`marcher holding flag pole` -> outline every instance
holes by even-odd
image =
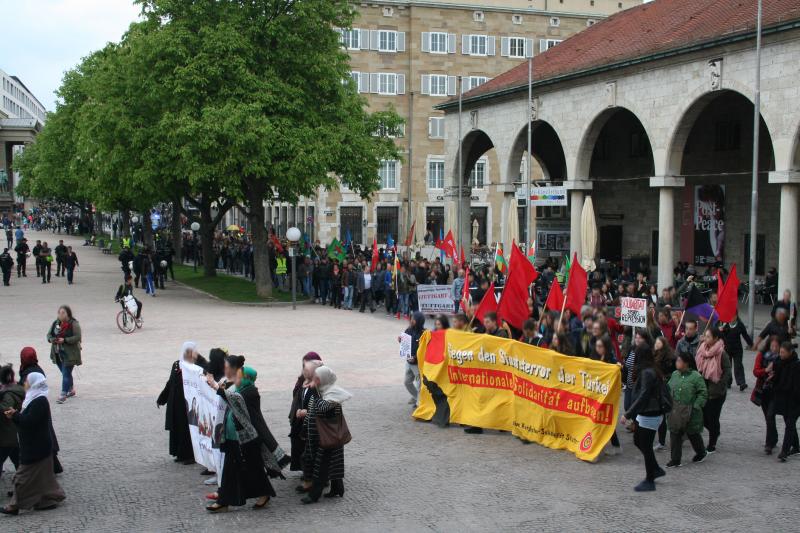
[[[588,277],[587,273],[580,264],[577,257],[577,253],[575,253],[569,269],[567,284],[566,295],[563,301],[561,315],[559,319],[559,327],[560,329],[565,309],[570,309],[576,316],[580,316],[581,308],[586,301],[586,292],[588,284]]]
[[[708,329],[714,314],[716,314],[718,321],[727,323],[733,321],[738,313],[738,292],[740,283],[737,274],[736,265],[734,262],[729,275],[727,281],[722,281],[722,275],[718,269],[717,274],[718,287],[717,296],[717,305],[713,308],[713,312],[706,324],[704,332]]]

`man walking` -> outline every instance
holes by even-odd
[[[36,269],[36,273],[37,277],[41,277],[41,267],[39,255],[41,250],[42,245],[41,244],[41,240],[37,240],[32,250],[32,252],[34,259]]]
[[[375,308],[372,291],[372,275],[366,268],[358,275],[357,284],[357,289],[360,301],[360,305],[359,312],[364,313],[368,301],[371,313],[375,313]]]
[[[55,257],[57,265],[55,277],[59,277],[65,273],[65,269],[64,260],[67,252],[67,248],[64,244],[64,240],[59,240],[59,244],[54,248]]]
[[[2,270],[3,286],[10,286],[10,281],[13,265],[14,263],[12,258],[8,251],[8,248],[4,248],[3,254],[0,254],[0,269]]]
[[[18,277],[27,277],[26,270],[26,265],[28,254],[31,251],[27,243],[27,239],[23,238],[17,241],[17,244],[14,250],[17,254],[17,269]]]
[[[63,261],[67,279],[69,285],[73,285],[74,270],[79,264],[78,259],[76,254],[71,247],[67,247],[65,255]]]

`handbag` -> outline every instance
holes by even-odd
[[[692,409],[692,405],[680,404],[675,404],[667,417],[667,421],[670,431],[677,433],[684,432],[688,426],[691,419]]]
[[[342,447],[351,441],[351,435],[343,414],[340,412],[332,417],[317,417],[316,421],[319,438],[319,446],[323,449],[334,449]]]

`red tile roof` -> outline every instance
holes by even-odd
[[[757,0],[657,0],[615,14],[580,32],[534,58],[534,81],[541,81],[564,75],[571,74],[706,42],[720,38],[754,31],[756,24]],[[525,62],[465,94],[465,99],[527,85],[529,68]],[[800,0],[763,0],[763,28],[800,18]]]

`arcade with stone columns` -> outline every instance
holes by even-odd
[[[570,198],[570,250],[581,249],[581,211],[585,196],[592,195],[599,238],[596,258],[648,265],[660,288],[672,285],[674,265],[680,260],[699,266],[720,259],[727,267],[736,262],[742,279],[746,279],[749,244],[755,80],[755,34],[721,37],[676,54],[665,53],[634,62],[602,66],[549,79],[536,79],[533,88],[533,157],[546,181],[567,187]],[[798,294],[798,217],[800,206],[800,46],[800,24],[790,21],[764,31],[761,67],[761,91],[758,225],[756,273],[760,279],[773,266],[779,271],[778,293],[786,288]],[[459,118],[457,101],[439,106],[446,111],[446,170],[450,185],[468,187],[468,176],[473,162],[491,150],[498,163],[501,184],[496,191],[511,202],[520,179],[520,161],[526,159],[528,103],[527,83],[483,94],[465,94],[461,119],[464,174],[458,176],[458,142]],[[469,217],[464,217],[459,242],[469,242],[471,229]],[[706,217],[696,225],[715,229],[696,232],[695,206],[715,206],[698,210]],[[465,194],[463,207],[469,208],[469,197]],[[456,228],[455,219],[446,224]]]

